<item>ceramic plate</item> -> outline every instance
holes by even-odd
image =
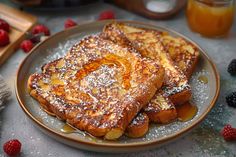
[[[127,152],[150,149],[171,141],[183,135],[192,129],[201,122],[214,105],[218,96],[220,87],[219,80],[219,76],[215,66],[212,61],[202,49],[191,40],[180,34],[171,30],[156,26],[133,21],[121,21],[127,24],[146,28],[150,28],[162,31],[168,31],[172,36],[182,37],[191,42],[199,48],[200,52],[200,59],[196,69],[190,81],[192,88],[193,95],[192,102],[198,106],[198,113],[192,120],[185,122],[176,122],[166,125],[159,125],[155,124],[151,125],[149,131],[145,137],[134,139],[125,137],[121,137],[118,141],[109,141],[97,138],[93,138],[87,135],[76,133],[64,134],[61,130],[65,123],[53,117],[48,115],[40,109],[38,102],[33,99],[29,94],[27,90],[27,80],[30,74],[40,71],[40,67],[47,62],[54,60],[64,55],[70,48],[73,44],[78,42],[82,38],[88,35],[95,34],[101,32],[104,25],[110,21],[103,21],[101,22],[96,22],[82,25],[69,29],[65,30],[54,35],[44,41],[33,49],[29,55],[25,59],[20,66],[18,71],[16,83],[16,95],[20,105],[28,117],[44,132],[48,135],[66,144],[79,148],[93,151],[106,152]],[[209,81],[206,83],[201,82],[198,78],[202,76],[206,77]]]

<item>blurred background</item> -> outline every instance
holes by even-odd
[[[97,0],[1,0],[9,5],[16,7],[22,10],[37,11],[41,13],[52,12],[57,12],[63,10],[70,10],[72,15],[78,9],[86,5],[89,10],[93,10],[93,4],[99,4],[103,5],[103,2],[116,6],[128,11],[142,16],[151,19],[157,20],[170,19],[174,19],[176,15],[182,12],[186,11],[186,15],[188,24],[192,31],[196,32],[208,37],[221,37],[227,35],[233,23],[234,16],[235,4],[234,0],[103,0],[105,1]],[[118,12],[116,18],[122,18]]]

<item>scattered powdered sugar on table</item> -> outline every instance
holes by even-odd
[[[39,145],[44,148],[44,150],[48,148],[48,144],[43,141],[40,137],[40,135],[37,135],[33,133],[33,132],[35,128],[31,126],[26,128],[23,128],[25,127],[19,129],[14,126],[11,125],[13,124],[7,124],[11,127],[7,127],[10,129],[4,130],[1,132],[3,133],[1,134],[6,135],[0,140],[7,141],[11,139],[17,139],[21,142],[22,146],[20,155],[17,155],[17,157],[20,156],[18,157],[31,156],[29,157],[38,156],[46,156],[43,154],[45,153],[40,150],[42,149],[38,147]],[[21,117],[21,120],[17,122],[23,126],[27,123],[30,123],[28,117],[24,116],[25,117]],[[56,153],[49,150],[47,156],[51,156],[49,154],[52,156],[57,156]],[[0,157],[9,157],[2,151],[4,150],[0,150]],[[29,129],[27,131],[26,133],[25,129]],[[39,112],[44,112],[40,110],[39,110]],[[64,123],[62,122],[56,122],[59,123]],[[42,113],[43,115],[47,113]],[[51,117],[48,119],[52,119]]]

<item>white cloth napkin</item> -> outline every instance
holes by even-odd
[[[1,111],[4,107],[4,102],[10,97],[11,93],[10,89],[9,88],[5,82],[2,76],[0,74],[0,109]]]

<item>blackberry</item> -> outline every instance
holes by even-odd
[[[233,59],[228,66],[228,72],[232,75],[236,75],[236,59]]]
[[[230,94],[226,96],[226,101],[229,106],[236,108],[236,91],[234,92],[233,92]]]

